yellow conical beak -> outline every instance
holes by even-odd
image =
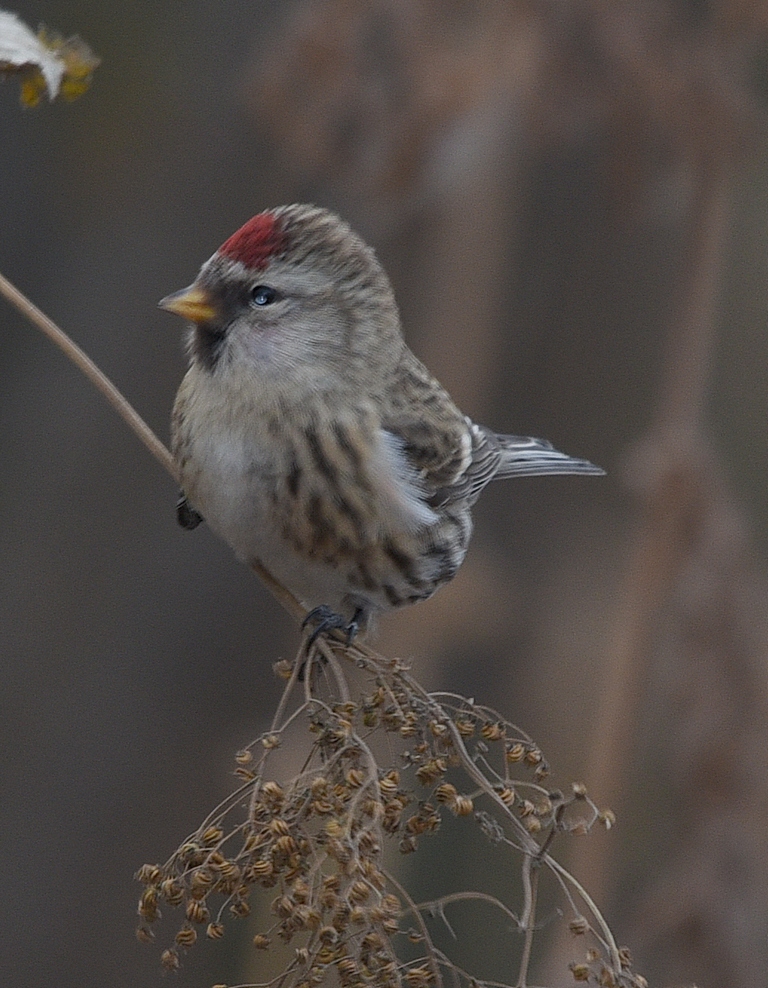
[[[178,315],[195,323],[201,323],[213,321],[219,316],[219,312],[210,295],[202,288],[194,284],[187,288],[167,296],[158,303],[159,307]]]

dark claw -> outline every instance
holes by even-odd
[[[362,609],[358,607],[351,621],[347,621],[345,617],[334,611],[327,605],[320,605],[309,612],[302,623],[302,628],[306,629],[309,625],[317,623],[307,641],[307,650],[311,647],[320,635],[332,630],[341,630],[346,636],[348,645],[352,642],[359,629],[359,620],[362,614]]]
[[[182,491],[176,505],[176,513],[178,524],[186,530],[193,530],[204,521],[203,516],[190,505],[184,492]]]

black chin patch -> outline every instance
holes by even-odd
[[[220,360],[227,334],[226,328],[213,324],[198,324],[194,329],[191,341],[191,347],[194,358],[207,370],[212,371]]]

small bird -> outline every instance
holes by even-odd
[[[471,509],[484,487],[493,479],[546,474],[603,474],[599,466],[562,454],[544,440],[498,434],[466,417],[405,343],[392,287],[373,251],[334,213],[309,205],[288,205],[262,212],[245,223],[204,263],[192,286],[164,298],[158,305],[192,322],[188,345],[190,365],[177,394],[172,417],[172,446],[183,490],[177,511],[179,523],[191,529],[205,519],[245,563],[261,565],[307,608],[318,632],[341,627],[350,637],[376,613],[426,599],[453,578],[466,554],[472,528]]]

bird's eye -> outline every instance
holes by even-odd
[[[261,307],[269,305],[275,302],[279,296],[276,290],[269,286],[263,285],[257,285],[252,289],[250,294],[251,304],[255,306]]]

